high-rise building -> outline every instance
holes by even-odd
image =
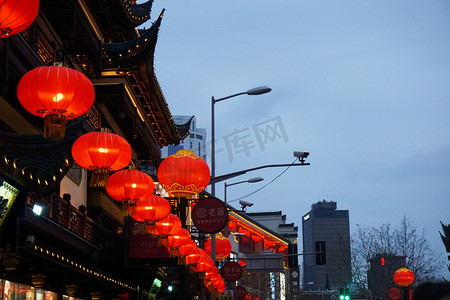
[[[323,201],[312,204],[311,209],[308,213],[303,216],[302,221],[303,253],[320,252],[320,253],[303,255],[303,290],[327,290],[348,287],[351,281],[350,233],[349,224],[349,210],[337,210],[337,203],[332,201],[327,201]]]
[[[207,156],[206,145],[206,128],[197,128],[197,122],[195,116],[182,116],[178,115],[173,117],[175,124],[182,125],[190,123],[190,135],[183,140],[181,140],[179,145],[171,145],[161,148],[161,157],[164,158],[171,155],[176,153],[179,150],[190,150],[194,151],[195,155],[199,156],[206,161]]]

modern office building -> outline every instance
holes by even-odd
[[[312,204],[311,209],[308,213],[303,216],[302,221],[303,253],[320,252],[324,252],[325,256],[318,254],[303,255],[303,290],[325,290],[338,289],[344,287],[348,287],[351,281],[350,233],[349,226],[349,210],[337,210],[337,203],[332,201],[327,201],[323,201]]]
[[[206,128],[197,128],[197,122],[195,116],[178,116],[173,117],[175,124],[184,125],[190,124],[190,132],[189,136],[184,139],[177,145],[171,145],[161,148],[161,157],[164,158],[171,155],[176,153],[179,150],[190,150],[194,151],[194,154],[201,157],[206,161],[207,156],[206,145]]]
[[[399,256],[388,254],[377,254],[369,260],[369,264],[370,268],[367,272],[368,288],[371,292],[373,299],[387,299],[387,293],[389,288],[396,285],[393,279],[393,275],[395,271],[402,267],[406,265],[406,256]]]

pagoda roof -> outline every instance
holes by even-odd
[[[81,134],[81,129],[86,118],[82,117],[66,126],[66,133],[64,139],[60,141],[52,141],[43,138],[43,134],[25,134],[0,131],[0,169],[5,174],[20,184],[25,187],[33,187],[43,190],[50,188],[54,188],[70,169],[73,162],[71,154],[71,149],[74,142]]]
[[[150,14],[153,3],[153,0],[150,0],[140,4],[132,3],[136,1],[128,0],[121,0],[122,5],[125,12],[129,20],[136,26],[142,25],[142,24],[150,19]]]
[[[154,67],[154,54],[159,30],[164,12],[164,8],[158,18],[149,29],[139,31],[140,35],[138,38],[120,43],[103,43],[102,46],[106,62],[102,69],[107,70],[115,70],[119,73],[126,74],[135,85],[136,90],[146,115],[157,133],[161,146],[165,146],[171,144],[177,144],[189,134],[189,128],[190,122],[179,125],[175,124],[173,118],[156,77]]]

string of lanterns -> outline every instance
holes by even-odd
[[[90,132],[79,137],[72,146],[72,158],[82,168],[92,172],[91,187],[106,187],[106,192],[112,199],[122,202],[124,209],[136,220],[144,223],[149,233],[159,237],[160,244],[167,247],[171,255],[179,257],[179,261],[188,264],[204,278],[205,285],[211,292],[220,293],[225,290],[225,284],[212,258],[192,240],[190,233],[182,227],[181,220],[176,216],[170,213],[171,209],[170,203],[164,198],[154,194],[154,183],[150,176],[138,170],[122,170],[130,164],[132,155],[131,147],[125,139],[106,130],[98,132]],[[91,82],[82,72],[56,64],[55,65],[35,68],[24,75],[19,82],[17,89],[17,97],[24,108],[32,114],[44,118],[44,138],[56,141],[62,140],[65,135],[65,126],[68,119],[76,118],[86,113],[94,103],[95,93]],[[157,175],[160,183],[167,192],[177,197],[191,198],[205,189],[210,179],[210,170],[205,161],[188,150],[181,150],[163,160],[158,170]],[[0,38],[14,35],[28,28],[35,19],[39,10],[39,0],[0,0]],[[219,252],[218,257],[222,259],[230,254]]]

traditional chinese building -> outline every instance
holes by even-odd
[[[247,299],[298,299],[299,295],[299,288],[298,284],[299,278],[299,271],[298,264],[289,263],[290,254],[295,254],[291,251],[291,246],[298,239],[294,237],[292,232],[288,233],[273,228],[283,224],[283,217],[281,212],[251,213],[246,213],[230,207],[230,221],[229,226],[234,255],[231,258],[239,260],[245,271],[238,283],[246,289],[247,293]],[[273,225],[278,222],[277,226]]]
[[[139,4],[127,0],[95,1],[76,0],[41,0],[38,14],[33,24],[20,33],[0,39],[0,180],[1,286],[9,288],[12,294],[23,293],[35,297],[44,294],[52,299],[68,296],[85,299],[137,298],[144,289],[150,290],[154,277],[165,278],[171,270],[158,267],[152,259],[141,258],[129,259],[128,224],[119,204],[107,196],[104,189],[89,187],[90,173],[74,164],[70,148],[78,137],[85,133],[105,128],[125,139],[132,147],[132,164],[153,176],[161,160],[161,148],[169,144],[176,145],[189,134],[189,124],[175,124],[154,72],[153,59],[159,29],[163,16],[162,11],[147,30],[136,29],[149,19],[153,0]],[[25,73],[39,66],[51,65],[55,62],[59,62],[86,75],[95,86],[95,103],[84,116],[67,121],[64,140],[52,141],[43,138],[44,120],[27,112],[18,101],[16,90],[19,82]],[[40,212],[32,208],[42,208]]]

